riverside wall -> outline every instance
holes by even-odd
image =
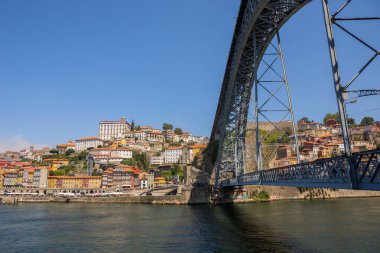
[[[26,202],[32,202],[79,203],[132,203],[155,204],[170,204],[174,205],[197,204],[208,204],[212,202],[211,195],[211,187],[179,187],[177,195],[153,196],[114,196],[110,197],[84,196],[70,197],[42,196],[14,196],[0,195],[0,203],[14,204]],[[313,188],[308,189],[291,187],[259,186],[246,186],[245,188],[232,190],[225,195],[224,198],[213,203],[238,203],[251,202],[255,200],[257,195],[260,191],[264,191],[268,193],[271,200],[323,199],[334,198],[348,198],[371,197],[380,197],[380,192],[376,191],[366,191],[344,190]]]
[[[271,199],[275,200],[294,199],[315,199],[338,198],[346,198],[369,197],[380,197],[380,191],[349,190],[338,189],[322,188],[303,188],[291,187],[269,186],[246,186],[243,191],[243,195],[244,195],[248,198],[254,198],[255,194],[262,190],[266,191],[269,195]]]
[[[26,202],[42,203],[46,202],[65,203],[135,203],[158,204],[183,204],[183,196],[172,195],[166,196],[136,196],[114,197],[88,197],[84,196],[78,197],[60,197],[40,196],[42,197],[24,196],[20,197],[14,196],[4,196],[0,197],[0,203],[14,204]]]

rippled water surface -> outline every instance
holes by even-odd
[[[133,204],[111,204],[45,203],[37,204],[25,203],[14,206],[10,205],[0,205],[0,252],[380,252],[380,198],[369,198],[365,199],[351,199],[307,201],[280,201],[276,202],[213,206],[209,205],[191,206],[180,206]]]

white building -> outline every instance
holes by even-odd
[[[150,174],[144,173],[141,178],[140,181],[140,189],[150,189],[154,187],[154,174]]]
[[[161,131],[159,130],[150,130],[152,131],[147,131],[146,134],[146,140],[150,142],[163,142],[164,138],[164,137]]]
[[[99,156],[95,156],[95,163],[98,164],[120,164],[123,159],[124,158],[118,157],[111,157],[107,155],[97,155]]]
[[[145,140],[146,138],[146,132],[140,131],[135,131],[134,134],[135,139],[138,140]]]
[[[94,156],[95,160],[95,163],[100,164],[109,164],[107,163],[119,164],[123,159],[132,158],[133,155],[132,150],[127,149],[123,148],[114,149],[108,148],[97,148],[89,151],[90,154]]]
[[[130,131],[130,126],[125,117],[122,117],[120,121],[101,121],[99,124],[99,138],[102,140],[112,140],[115,138],[121,137],[125,134]]]
[[[48,170],[46,169],[35,169],[35,171],[33,177],[33,186],[39,188],[47,188],[48,186]]]
[[[98,155],[105,156],[110,156],[110,155],[112,148],[95,148],[91,150],[90,149],[89,154],[96,156],[100,156]]]
[[[74,143],[66,143],[62,144],[59,144],[56,146],[59,154],[65,154],[66,151],[70,149],[73,149],[75,152],[76,147],[76,144]]]
[[[163,156],[160,156],[156,157],[154,156],[150,158],[150,164],[153,166],[159,166],[163,164],[164,164],[165,160]]]
[[[76,143],[76,149],[77,151],[81,151],[86,150],[90,148],[96,148],[100,145],[103,145],[103,141],[97,137],[89,137],[85,138],[82,138],[75,141]]]
[[[191,162],[193,158],[193,151],[191,148],[184,146],[177,146],[175,147],[169,147],[165,150],[164,154],[164,158],[165,164],[170,164],[177,163],[186,164],[191,163]]]
[[[112,149],[110,155],[112,157],[120,157],[124,159],[131,158],[133,154],[131,150],[127,149]]]
[[[143,132],[147,132],[155,130],[152,128],[154,127],[148,126],[140,126],[140,130]]]
[[[184,147],[182,146],[178,146],[174,147],[169,147],[165,150],[164,155],[165,163],[168,164],[176,163],[180,162],[180,160],[183,150]]]

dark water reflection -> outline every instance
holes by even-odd
[[[19,204],[18,206],[0,205],[0,252],[380,252],[380,198],[369,198],[367,199],[354,199],[315,201],[290,201],[236,205],[206,206],[160,206],[129,204],[50,204]]]

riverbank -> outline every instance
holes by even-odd
[[[173,205],[204,204],[212,204],[244,203],[248,203],[260,201],[300,200],[311,199],[327,199],[380,197],[380,192],[374,191],[365,191],[343,190],[330,189],[312,188],[308,189],[304,188],[284,187],[262,186],[247,186],[244,190],[232,192],[224,196],[224,198],[212,201],[210,197],[210,188],[197,188],[181,189],[177,195],[152,196],[90,196],[38,196],[18,196],[0,195],[0,203],[10,204],[47,202],[56,203],[138,203],[164,205],[164,204]],[[269,195],[269,199],[261,199],[257,197],[257,192],[264,191]]]
[[[41,197],[18,197],[0,196],[0,204],[36,203],[101,203],[105,204],[138,203],[142,204],[165,205],[180,205],[203,204],[209,204],[212,202],[193,203],[189,203],[189,201],[184,199],[184,196],[180,195],[169,195],[167,196],[134,196],[112,197],[57,197],[39,196]],[[273,197],[269,199],[244,198],[230,199],[224,199],[213,202],[213,204],[242,204],[256,202],[266,202],[279,201],[300,200],[323,199],[334,199],[357,198],[376,198],[380,197],[380,194],[373,194],[367,195],[354,193],[356,194],[346,195],[342,194],[333,196],[325,197],[320,196],[315,198],[295,197],[283,197],[279,198]]]
[[[326,188],[303,188],[291,187],[269,186],[246,186],[244,190],[244,194],[249,198],[254,198],[255,194],[261,191],[265,191],[269,195],[271,200],[279,200],[302,199],[318,199],[341,198],[349,198],[372,197],[380,197],[380,191],[349,190],[338,189]]]
[[[182,196],[169,195],[167,196],[134,196],[112,197],[90,197],[86,196],[74,197],[62,197],[40,196],[36,197],[32,196],[24,196],[20,197],[14,196],[10,197],[8,196],[4,196],[0,197],[0,203],[7,204],[28,203],[49,203],[47,202],[56,203],[135,203],[158,204],[169,204],[176,205],[185,204]]]

